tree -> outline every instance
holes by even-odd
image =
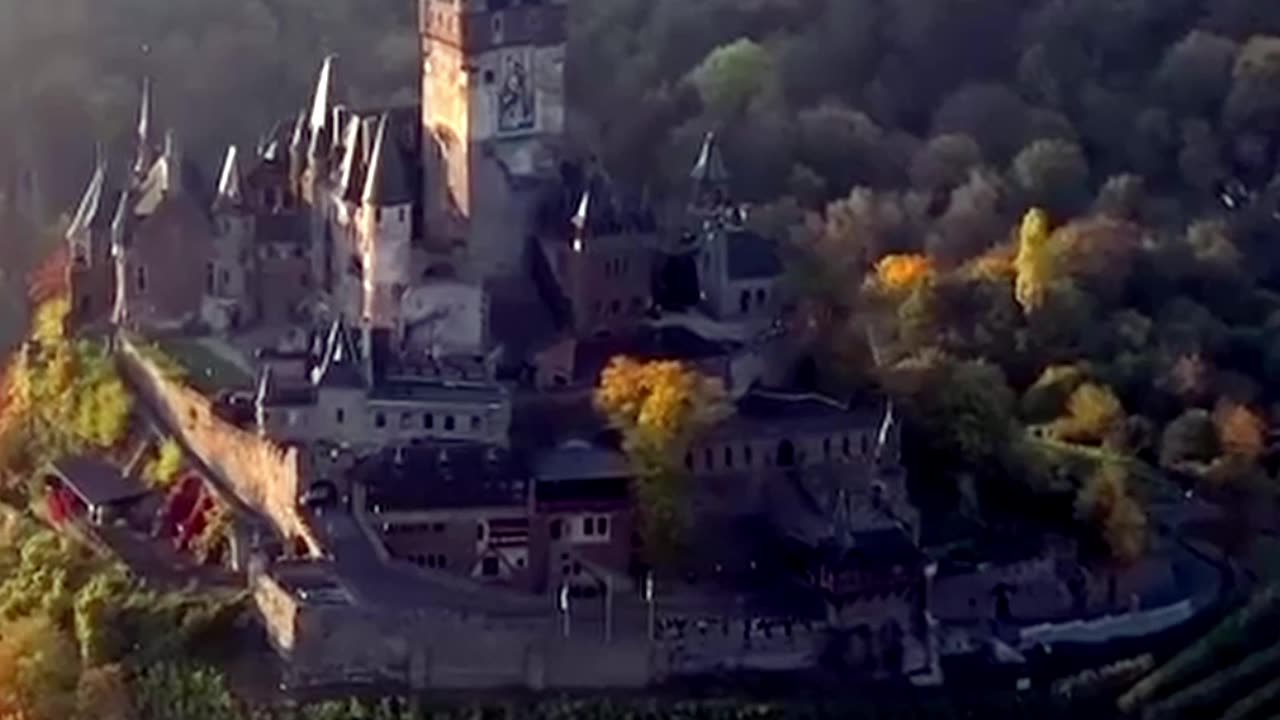
[[[1245,44],[1236,61],[1233,71],[1233,83],[1223,111],[1225,123],[1233,129],[1245,129],[1266,132],[1280,128],[1280,37],[1258,36],[1252,38]]]
[[[923,431],[929,465],[935,467],[990,472],[993,466],[1001,466],[1008,450],[1013,443],[1015,400],[1002,371],[996,366],[983,362],[960,362],[944,361],[929,368],[911,400],[915,420]]]
[[[707,377],[677,361],[643,362],[621,356],[614,358],[605,369],[594,397],[595,406],[624,437],[624,446],[637,474],[637,491],[649,553],[652,560],[666,560],[677,549],[686,522],[682,484],[685,474],[683,459],[694,439],[725,416],[728,410],[724,388],[720,380]]]
[[[896,254],[883,256],[876,266],[876,288],[892,295],[899,295],[910,291],[931,279],[936,274],[932,264],[926,256],[918,254]]]
[[[1057,417],[1066,409],[1068,399],[1072,397],[1077,388],[1088,380],[1087,369],[1077,364],[1053,365],[1046,367],[1033,385],[1026,390],[1021,401],[1020,408],[1022,415],[1031,422],[1045,422]]]
[[[118,664],[87,668],[80,676],[75,694],[76,716],[80,720],[133,720],[137,717],[132,698],[126,679],[125,671]]]
[[[154,488],[161,489],[167,488],[172,484],[181,468],[183,459],[183,450],[177,440],[168,436],[160,445],[154,458],[148,462],[144,469],[143,475]]]
[[[950,192],[965,182],[973,171],[981,167],[983,163],[982,150],[972,137],[962,134],[948,134],[933,137],[917,152],[911,163],[910,178],[916,188],[929,192]]]
[[[165,663],[148,666],[142,671],[135,681],[138,720],[170,720],[174,718],[198,718],[202,720],[238,720],[235,700],[226,686],[225,679],[213,668]]]
[[[1199,30],[1194,30],[1168,49],[1153,77],[1154,87],[1167,106],[1181,113],[1193,115],[1217,111],[1231,88],[1232,69],[1239,47],[1228,38]]]
[[[1009,222],[1002,214],[1001,204],[1004,198],[1004,186],[999,176],[991,171],[974,170],[964,183],[952,190],[946,210],[934,225],[926,243],[929,256],[942,266],[953,266],[975,257],[992,246],[1007,240]]]
[[[1188,187],[1204,192],[1209,192],[1217,187],[1227,172],[1222,161],[1218,140],[1210,123],[1199,119],[1193,119],[1184,122],[1182,126],[1182,148],[1177,158],[1183,181]]]
[[[1128,174],[1109,177],[1099,191],[1093,210],[1095,214],[1116,220],[1132,222],[1140,219],[1145,198],[1145,182],[1141,176]]]
[[[1266,443],[1266,426],[1262,419],[1246,406],[1230,402],[1222,402],[1215,411],[1213,417],[1218,437],[1218,443],[1222,450],[1229,455],[1250,462],[1256,461],[1264,452]]]
[[[995,84],[975,84],[960,87],[944,100],[935,113],[932,130],[935,135],[962,134],[975,139],[982,150],[984,157],[1001,164],[1008,160],[1026,140],[1028,129],[1028,108],[1021,98],[1008,87]]]
[[[690,74],[690,79],[697,88],[705,105],[716,117],[727,119],[744,110],[749,101],[763,91],[775,72],[773,58],[767,49],[746,38],[741,38],[729,44],[714,48]]]
[[[1080,147],[1072,142],[1061,140],[1037,140],[1019,152],[1012,165],[1014,180],[1025,196],[1028,204],[1044,208],[1055,215],[1064,217],[1072,215],[1087,203],[1089,196],[1089,166]]]
[[[1067,415],[1055,422],[1055,429],[1059,437],[1070,442],[1109,443],[1122,441],[1126,416],[1122,405],[1109,388],[1093,383],[1087,382],[1074,389],[1067,402]]]
[[[1109,551],[1112,560],[1122,565],[1131,564],[1141,558],[1146,549],[1148,538],[1148,521],[1144,510],[1131,496],[1128,487],[1128,477],[1122,466],[1110,463],[1101,465],[1089,479],[1078,495],[1076,503],[1078,515],[1092,523],[1098,530]]]
[[[1035,207],[1024,216],[1019,233],[1019,249],[1014,264],[1016,273],[1015,288],[1016,298],[1026,313],[1030,314],[1043,305],[1053,278],[1048,246],[1049,240],[1049,222],[1047,213]]]
[[[1192,409],[1186,411],[1168,425],[1162,435],[1160,453],[1160,465],[1166,468],[1176,468],[1186,463],[1208,463],[1217,456],[1219,448],[1217,430],[1209,413],[1202,409]]]
[[[46,616],[36,615],[7,623],[0,634],[0,717],[28,720],[61,720],[69,716],[74,708],[75,692],[79,671],[76,651],[71,639]]]

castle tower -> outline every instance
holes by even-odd
[[[401,299],[410,281],[410,243],[412,231],[413,196],[403,153],[389,132],[390,119],[384,114],[379,121],[367,171],[358,218],[360,249],[364,264],[364,323],[373,329],[394,330],[400,326]]]
[[[107,169],[105,161],[100,158],[66,234],[70,252],[69,279],[72,306],[70,319],[74,325],[82,326],[108,320],[112,309],[115,276],[111,260],[111,230],[114,195],[107,187]]]
[[[483,278],[520,273],[526,241],[532,236],[533,208],[544,182],[554,182],[564,125],[564,63],[567,11],[567,0],[419,0],[423,63],[423,162],[426,169],[423,201],[426,235],[432,251],[461,254],[470,273]]]

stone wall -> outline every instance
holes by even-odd
[[[122,336],[117,345],[122,371],[134,392],[176,439],[212,473],[214,481],[241,501],[244,505],[268,519],[283,539],[304,539],[314,553],[322,546],[298,510],[298,498],[305,491],[308,477],[302,456],[296,448],[285,448],[232,425],[217,415],[209,398],[180,382],[169,379],[139,351],[132,340]]]

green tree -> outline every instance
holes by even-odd
[[[1160,453],[1160,464],[1167,468],[1175,468],[1187,463],[1208,463],[1217,456],[1219,449],[1217,433],[1213,420],[1209,413],[1202,409],[1192,409],[1186,411],[1173,421],[1167,425],[1162,435]]]
[[[711,51],[691,73],[690,78],[697,88],[706,107],[718,118],[727,119],[742,111],[751,100],[766,89],[775,72],[775,60],[766,48],[747,38],[741,38],[729,44],[718,47]]]
[[[1089,193],[1088,185],[1090,169],[1083,153],[1078,145],[1064,140],[1038,140],[1022,150],[1013,161],[1012,172],[1016,184],[1024,194],[1029,205],[1043,207],[1057,217],[1069,217],[1088,203]]]
[[[1181,113],[1192,115],[1216,112],[1231,89],[1233,67],[1239,47],[1231,39],[1199,30],[1194,30],[1167,50],[1152,79],[1155,89],[1167,106]]]
[[[171,720],[175,718],[187,718],[203,720],[239,720],[237,705],[220,673],[211,668],[181,664],[164,663],[145,667],[135,680],[134,685],[139,720]]]

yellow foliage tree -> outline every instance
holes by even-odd
[[[891,254],[880,259],[876,265],[876,285],[882,290],[890,293],[897,294],[909,292],[935,276],[935,269],[930,258],[921,254]]]
[[[1055,429],[1059,438],[1069,441],[1098,443],[1110,441],[1116,438],[1123,426],[1126,415],[1120,402],[1109,388],[1093,383],[1085,383],[1077,387],[1067,400],[1067,415],[1055,422]]]
[[[1048,215],[1040,208],[1033,208],[1024,215],[1019,234],[1019,249],[1014,261],[1016,298],[1026,313],[1031,313],[1043,305],[1052,281],[1052,271],[1049,245],[1050,227]]]
[[[40,615],[12,621],[0,629],[0,718],[27,720],[60,720],[70,716],[74,708],[74,695],[79,673],[77,650],[72,640],[49,619]]]
[[[1246,406],[1230,402],[1224,402],[1219,405],[1214,414],[1214,423],[1217,430],[1220,446],[1228,455],[1242,460],[1255,461],[1265,451],[1266,426],[1263,420]]]
[[[678,361],[641,361],[621,356],[613,359],[604,371],[594,397],[596,407],[623,436],[625,449],[635,469],[644,530],[651,560],[664,560],[676,551],[685,525],[684,508],[681,501],[684,470],[681,460],[697,434],[719,421],[727,412],[726,393],[720,380],[707,377]]]
[[[132,698],[123,670],[119,665],[111,664],[87,669],[79,679],[75,697],[78,717],[99,720],[132,720],[137,717]]]
[[[1112,559],[1122,565],[1131,564],[1141,558],[1148,544],[1148,522],[1146,514],[1141,505],[1130,495],[1126,471],[1120,465],[1108,464],[1102,466],[1086,483],[1077,497],[1076,506],[1078,515],[1094,524],[1108,548]]]

